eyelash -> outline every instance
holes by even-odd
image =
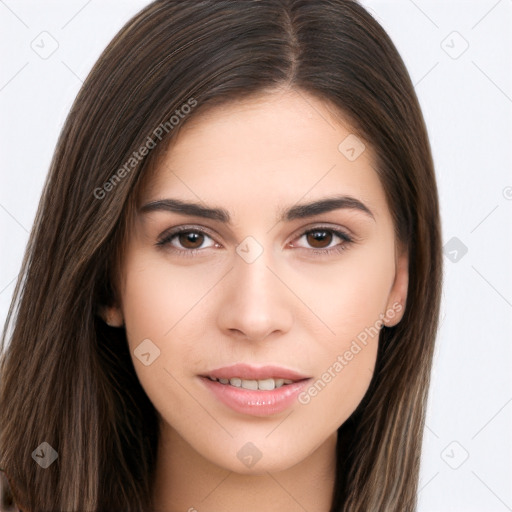
[[[339,237],[343,243],[324,249],[314,249],[298,248],[311,252],[319,257],[326,257],[334,254],[338,254],[347,249],[350,244],[354,243],[354,239],[344,232],[336,229],[325,226],[316,226],[301,233],[297,238],[301,238],[306,235],[321,231],[325,231],[333,234]],[[200,233],[212,238],[207,231],[197,227],[184,226],[172,230],[164,234],[155,244],[158,247],[164,247],[175,253],[182,253],[179,255],[186,257],[194,257],[196,254],[205,249],[178,249],[170,245],[173,238],[182,233]]]

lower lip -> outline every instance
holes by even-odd
[[[204,383],[220,401],[238,413],[256,416],[267,416],[280,413],[284,411],[291,406],[296,398],[307,385],[310,379],[306,379],[302,381],[282,386],[270,391],[255,391],[237,387],[211,380],[205,377],[199,377]]]

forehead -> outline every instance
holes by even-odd
[[[373,150],[329,104],[304,92],[290,91],[263,95],[228,103],[197,114],[186,123],[160,159],[154,173],[142,192],[142,203],[170,196],[231,206],[244,205],[250,199],[254,207],[258,205],[269,207],[274,203],[284,204],[335,193],[354,196],[373,206],[377,212],[385,206],[384,192],[375,169]]]

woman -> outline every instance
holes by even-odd
[[[437,191],[427,132],[414,90],[398,51],[378,23],[356,2],[344,0],[159,1],[153,2],[125,25],[98,60],[75,101],[58,143],[4,331],[0,378],[0,465],[8,475],[16,502],[23,511],[49,510],[127,511],[222,510],[411,511],[415,508],[422,435],[441,291],[441,239]]]

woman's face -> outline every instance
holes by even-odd
[[[121,304],[109,312],[119,322],[124,321],[133,362],[140,382],[159,414],[164,431],[216,465],[241,474],[283,470],[305,460],[323,446],[334,447],[337,429],[358,406],[370,383],[376,359],[379,329],[386,315],[388,327],[397,324],[403,314],[407,288],[407,257],[397,249],[391,215],[373,163],[371,149],[354,136],[350,127],[333,118],[324,103],[305,93],[288,92],[271,94],[217,108],[190,121],[175,140],[144,191],[136,223],[127,244],[122,271]]]

